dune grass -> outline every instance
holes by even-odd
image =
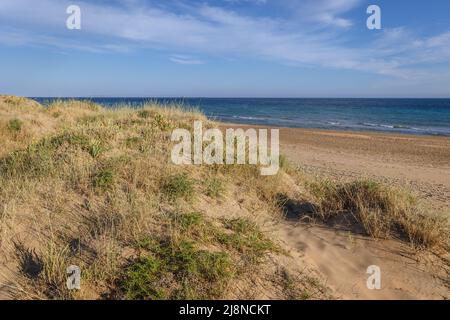
[[[168,196],[170,200],[175,200],[180,198],[189,199],[193,198],[194,188],[194,183],[191,178],[190,179],[186,173],[182,173],[178,174],[172,175],[166,178],[162,185],[162,189],[164,193]]]
[[[17,133],[21,131],[23,125],[21,120],[17,119],[13,119],[8,122],[8,129],[12,132]]]
[[[150,253],[138,259],[127,267],[120,285],[126,299],[149,299],[153,300],[166,299],[202,299],[220,298],[227,282],[233,276],[233,268],[231,260],[228,254],[224,252],[214,252],[197,249],[193,243],[185,241],[176,244],[164,242],[154,242],[148,241],[146,247]]]
[[[437,245],[447,246],[449,233],[447,217],[439,216],[424,212],[419,207],[415,198],[407,192],[393,188],[372,180],[361,180],[343,183],[338,183],[327,180],[309,183],[309,188],[316,200],[318,209],[316,213],[322,220],[326,221],[344,213],[350,213],[363,227],[366,233],[376,238],[387,238],[391,236],[403,239],[418,247],[433,247]]]
[[[168,236],[158,237],[145,237],[135,244],[140,251],[139,256],[127,266],[123,276],[119,282],[119,288],[127,299],[202,299],[221,298],[233,279],[245,273],[254,266],[258,265],[266,254],[276,250],[276,245],[264,237],[257,227],[245,219],[233,222],[243,227],[228,233],[227,222],[216,225],[200,213],[169,213],[165,222],[170,232]]]
[[[224,183],[220,178],[214,177],[208,177],[205,182],[204,191],[207,196],[214,198],[218,198],[224,195],[225,191],[226,191],[225,188]]]
[[[0,158],[0,201],[2,205],[2,250],[14,256],[21,256],[15,244],[21,244],[21,252],[33,252],[33,258],[26,263],[40,265],[32,275],[25,266],[17,282],[18,296],[49,298],[89,298],[89,292],[94,292],[94,297],[105,296],[117,298],[220,298],[225,293],[224,289],[234,277],[240,277],[244,270],[236,268],[255,260],[255,250],[260,262],[273,248],[265,238],[247,239],[244,231],[234,232],[219,221],[207,220],[202,213],[182,214],[166,213],[193,207],[196,197],[218,198],[225,193],[223,181],[213,174],[214,168],[180,168],[170,164],[170,133],[173,126],[189,128],[194,118],[209,123],[201,114],[185,111],[177,106],[145,106],[141,109],[121,108],[106,110],[87,101],[57,101],[46,107],[38,110],[40,117],[51,122],[57,119],[58,125],[49,129],[49,134],[30,137],[26,146],[18,145],[15,150]],[[83,269],[84,289],[81,294],[65,289],[66,269],[71,263]],[[14,236],[8,241],[8,234],[14,235],[16,228],[24,228],[35,234],[33,243],[28,243],[23,238]],[[165,275],[172,280],[166,283],[155,283]],[[14,127],[21,121],[18,117]]]

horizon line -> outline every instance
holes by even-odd
[[[22,96],[31,99],[37,98],[36,99],[50,98],[48,99],[99,99],[103,98],[116,99],[179,99],[450,99],[450,96],[446,97],[445,96],[439,97],[406,97],[408,96],[400,97],[322,97],[314,96],[292,97],[266,97],[244,96],[229,97],[215,96]]]

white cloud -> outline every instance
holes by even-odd
[[[347,28],[353,25],[353,22],[349,19],[344,18],[341,16],[363,4],[364,0],[304,0],[302,1],[290,0],[281,1],[294,11],[301,18],[307,21],[317,23],[326,26],[333,26],[343,28]]]
[[[350,46],[341,40],[345,33],[333,27],[350,27],[352,22],[341,16],[360,4],[362,0],[306,0],[302,2],[287,0],[282,4],[288,7],[296,4],[297,16],[302,14],[303,22],[293,21],[287,18],[255,17],[204,4],[197,5],[182,1],[181,7],[169,9],[163,6],[149,6],[138,0],[126,1],[126,8],[84,1],[79,3],[82,11],[82,31],[72,32],[65,29],[66,8],[70,1],[40,0],[38,5],[32,0],[1,0],[0,5],[0,26],[4,31],[0,32],[0,43],[12,45],[47,45],[70,49],[88,50],[93,52],[124,51],[143,47],[174,52],[185,52],[190,55],[170,55],[169,59],[175,63],[188,64],[202,64],[202,60],[191,56],[214,55],[233,57],[245,56],[255,59],[266,59],[294,65],[308,65],[332,68],[355,70],[410,79],[429,76],[422,68],[417,68],[416,64],[447,62],[450,58],[450,32],[426,38],[416,37],[402,28],[383,30],[376,42]],[[320,27],[311,33],[312,21]]]
[[[175,54],[170,56],[169,60],[175,63],[181,64],[184,65],[197,65],[204,64],[204,62],[198,59],[193,58],[189,56],[183,55]]]

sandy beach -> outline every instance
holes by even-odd
[[[444,213],[450,213],[450,139],[445,137],[402,135],[367,132],[335,131],[293,128],[279,128],[280,135],[281,152],[292,162],[299,165],[308,173],[331,178],[342,179],[369,178],[392,184],[399,187],[409,189],[419,197],[438,211]],[[221,128],[266,128],[266,127],[235,124],[222,124]]]

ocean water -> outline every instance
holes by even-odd
[[[181,103],[187,107],[195,107],[204,112],[207,116],[216,120],[227,122],[273,126],[343,130],[373,131],[422,135],[431,135],[450,136],[450,99],[313,99],[303,98],[297,99],[223,98],[81,98],[87,99],[107,107],[113,107],[120,104],[126,104],[138,108],[148,101],[157,101],[163,103]],[[51,102],[55,98],[33,98],[44,104]]]

